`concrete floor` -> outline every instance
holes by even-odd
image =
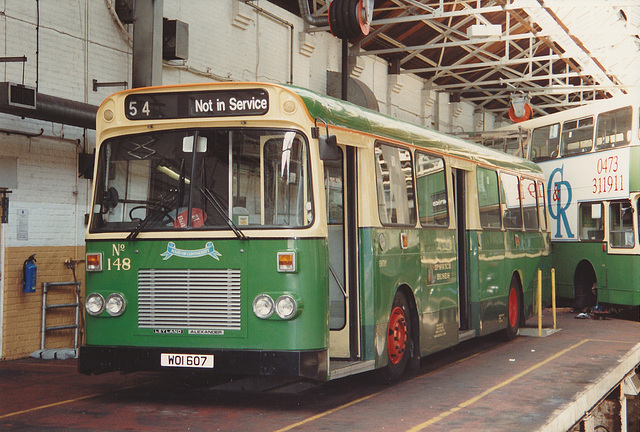
[[[568,309],[558,314],[558,332],[542,338],[523,336],[506,343],[489,337],[465,342],[453,349],[425,358],[417,376],[392,386],[379,385],[371,372],[308,388],[289,386],[278,391],[260,392],[238,391],[235,386],[213,387],[209,384],[188,379],[188,375],[168,375],[156,373],[110,374],[89,377],[76,373],[76,360],[45,360],[27,359],[0,363],[0,430],[145,431],[273,430],[386,431],[567,431],[629,372],[640,365],[640,322],[616,319],[578,320]],[[550,312],[545,310],[544,323],[547,329],[551,324]],[[527,324],[535,329],[534,318]]]

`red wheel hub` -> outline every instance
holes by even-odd
[[[512,328],[516,327],[518,320],[518,300],[516,290],[514,287],[511,287],[509,292],[508,307],[509,324]]]
[[[397,364],[402,360],[406,347],[407,333],[407,329],[405,315],[403,309],[397,306],[391,312],[388,329],[387,344],[389,358],[392,364]]]

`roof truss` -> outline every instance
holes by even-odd
[[[349,51],[352,56],[374,55],[384,58],[391,64],[399,65],[401,74],[416,74],[424,79],[428,87],[437,91],[454,93],[486,110],[506,114],[512,92],[524,92],[529,98],[534,110],[541,114],[552,112],[591,100],[627,92],[628,87],[603,65],[581,40],[573,34],[549,4],[555,1],[529,0],[375,0],[371,33],[352,44]],[[587,7],[614,9],[627,5],[624,0],[613,0],[609,2],[595,1]],[[328,0],[309,0],[315,15],[326,15]],[[576,10],[584,11],[586,7],[583,1],[576,3]],[[308,31],[327,31],[328,27],[316,27]],[[476,29],[482,34],[496,32],[488,36],[476,36]]]

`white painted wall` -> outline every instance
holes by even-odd
[[[341,65],[341,42],[326,32],[304,33],[305,25],[300,18],[263,0],[253,3],[280,18],[268,17],[249,5],[235,0],[164,0],[164,16],[189,23],[189,60],[166,63],[163,68],[163,84],[217,81],[265,81],[285,83],[292,79],[293,84],[325,93],[327,70],[339,72]],[[126,35],[117,24],[108,6],[113,0],[68,0],[46,1],[0,0],[0,31],[5,42],[0,49],[0,56],[26,56],[28,60],[24,68],[24,84],[38,88],[41,93],[96,105],[119,88],[107,87],[92,91],[93,79],[101,82],[131,81],[132,50]],[[84,236],[84,214],[88,212],[90,182],[77,176],[77,152],[93,150],[95,133],[79,128],[0,114],[0,156],[18,158],[18,186],[10,196],[9,224],[2,227],[6,234],[4,247],[38,245],[82,245]],[[425,81],[412,75],[388,76],[386,62],[376,57],[357,57],[353,75],[374,90],[381,112],[412,122],[452,133],[477,129],[472,106],[466,103],[450,106],[447,94],[440,94],[439,116],[435,115],[435,94],[425,90]],[[19,63],[0,63],[0,81],[23,83],[23,65]],[[28,210],[28,240],[18,240],[18,210]],[[3,133],[3,130],[43,134],[35,138]]]

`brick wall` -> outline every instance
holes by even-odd
[[[3,360],[27,357],[33,352],[41,348],[41,326],[43,293],[42,282],[73,282],[73,272],[64,264],[67,259],[84,259],[84,247],[75,246],[57,247],[13,247],[5,249],[5,266],[4,315]],[[22,293],[22,269],[24,260],[36,253],[37,275],[36,293]],[[74,344],[74,330],[56,330],[47,333],[45,348],[72,348]],[[49,310],[46,326],[70,324],[75,321],[75,311],[72,307],[55,310]],[[71,303],[76,300],[73,288],[52,289],[48,297],[47,304]],[[78,280],[82,282],[81,294],[84,290],[84,264],[78,264],[75,269]]]

